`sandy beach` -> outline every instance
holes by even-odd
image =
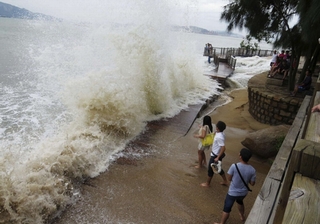
[[[145,151],[145,157],[124,163],[119,162],[112,164],[106,172],[97,177],[86,182],[81,191],[78,201],[68,208],[55,223],[169,223],[211,223],[219,221],[228,188],[219,184],[221,180],[220,175],[214,175],[210,188],[204,188],[199,185],[206,181],[207,173],[206,168],[196,169],[197,161],[197,147],[198,141],[193,136],[198,130],[201,119],[196,119],[189,132],[185,136],[174,127],[169,125],[156,131],[149,136],[148,145],[149,151]],[[242,147],[241,142],[248,133],[265,128],[270,126],[258,122],[252,118],[248,111],[247,89],[233,91],[230,95],[234,98],[231,102],[218,108],[209,114],[212,118],[213,124],[220,120],[227,124],[226,135],[226,156],[223,161],[223,167],[226,172],[230,165],[238,161],[238,153]],[[250,161],[257,171],[257,181],[252,193],[249,193],[245,200],[246,214],[247,216],[262,185],[270,166],[268,162],[254,156]],[[234,206],[227,224],[241,223],[236,207]],[[206,151],[207,159],[210,152]]]

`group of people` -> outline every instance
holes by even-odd
[[[280,74],[283,75],[283,80],[287,77],[290,67],[290,61],[291,57],[289,51],[284,51],[283,49],[279,55],[276,50],[275,50],[272,56],[272,58],[270,64],[270,70],[268,76],[269,78],[273,78],[276,74]]]
[[[226,175],[221,166],[223,157],[224,159],[226,150],[225,143],[225,136],[224,131],[226,128],[226,124],[222,121],[218,121],[215,127],[215,131],[213,131],[213,125],[212,127],[211,117],[207,115],[203,117],[203,121],[198,134],[194,135],[194,137],[199,138],[198,153],[198,158],[199,164],[195,168],[200,168],[206,165],[206,158],[204,150],[212,148],[211,149],[210,157],[207,170],[208,174],[207,181],[200,186],[209,187],[214,174],[217,173],[221,176],[223,180],[220,184],[229,186],[228,192],[225,198],[225,200],[220,224],[226,223],[234,203],[235,201],[238,205],[238,208],[241,220],[245,221],[244,206],[243,201],[249,190],[248,184],[255,186],[256,171],[248,162],[252,155],[251,150],[244,148],[240,150],[239,157],[239,162],[231,165]],[[215,132],[213,144],[210,146],[203,146],[200,139],[204,139],[206,135],[211,133]]]
[[[290,61],[291,57],[289,52],[287,49],[286,53],[283,49],[280,54],[277,54],[277,51],[275,50],[272,57],[270,64],[270,70],[268,76],[269,78],[273,78],[276,74],[282,74],[283,76],[283,80],[286,78],[289,72],[290,66]],[[306,74],[304,79],[301,83],[297,83],[295,86],[294,90],[290,93],[291,96],[295,96],[298,92],[302,92],[310,89],[312,82],[312,73],[310,69],[306,71]]]

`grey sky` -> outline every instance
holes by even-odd
[[[106,9],[114,7],[118,9],[133,8],[136,3],[141,5],[147,2],[167,7],[171,14],[171,21],[177,25],[185,25],[196,26],[210,30],[221,31],[226,30],[227,24],[220,21],[220,15],[223,10],[223,6],[229,3],[229,0],[129,0],[52,0],[1,0],[3,2],[35,12],[42,13],[65,19],[67,19],[79,21],[84,19],[99,20],[103,21],[107,16],[117,18],[118,15],[120,20],[125,19],[121,14],[121,10],[119,10],[118,14],[114,13],[106,12]],[[234,32],[238,33],[240,31],[236,30]]]

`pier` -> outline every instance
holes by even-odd
[[[257,49],[257,50],[242,48],[223,48],[213,47],[211,50],[204,48],[204,51],[203,56],[210,57],[215,66],[215,69],[210,73],[206,73],[205,75],[209,76],[214,79],[218,80],[220,83],[224,84],[226,78],[227,79],[232,74],[235,68],[236,64],[236,58],[234,58],[238,56],[243,57],[249,57],[254,56],[265,57],[270,56],[274,53],[273,52],[272,50],[265,50]]]

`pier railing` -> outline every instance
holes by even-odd
[[[225,61],[234,71],[236,64],[236,56],[245,57],[257,56],[262,57],[272,56],[273,50],[250,49],[242,48],[219,48],[215,47],[211,49],[204,48],[204,51],[203,56],[214,58],[214,62],[217,70],[219,67],[219,61]]]
[[[214,57],[216,54],[216,49],[215,48],[211,48],[211,49],[205,47],[204,50],[203,56]]]
[[[234,71],[236,64],[236,58],[235,57],[230,55],[227,59],[229,67],[230,66]]]
[[[255,49],[237,48],[214,48],[217,55],[222,58],[227,58],[231,55],[235,57],[235,56],[248,57],[256,56],[263,57],[272,56],[273,52],[273,50],[267,50]]]

